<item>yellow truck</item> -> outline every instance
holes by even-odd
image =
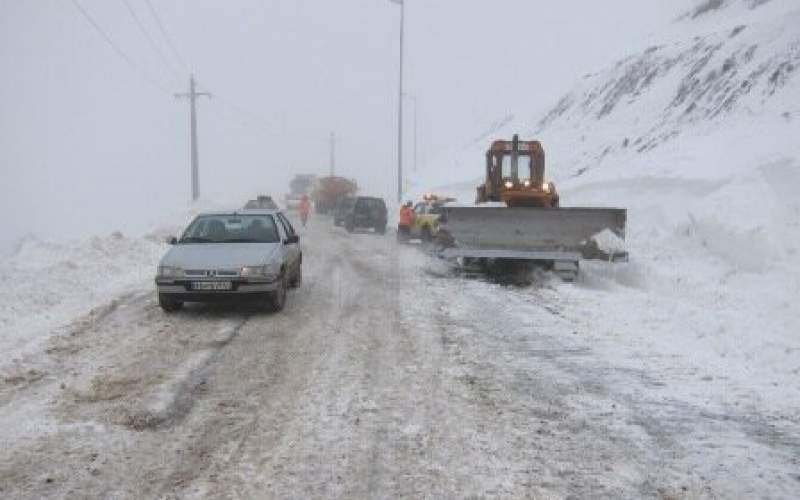
[[[444,197],[431,194],[427,194],[413,207],[416,214],[416,220],[410,231],[410,238],[415,239],[419,239],[426,243],[433,241],[439,230],[439,222],[445,204],[456,201],[454,198]]]

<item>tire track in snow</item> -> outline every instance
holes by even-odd
[[[146,398],[141,410],[132,412],[126,417],[124,425],[138,431],[159,429],[180,424],[192,409],[209,374],[210,369],[219,358],[223,349],[231,343],[252,317],[248,317],[242,321],[221,327],[211,342],[211,348],[193,354],[174,371],[171,378],[161,385],[156,387],[151,395]]]

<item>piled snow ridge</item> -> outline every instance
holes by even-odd
[[[65,324],[101,305],[108,303],[125,293],[145,289],[151,285],[158,260],[163,253],[165,245],[146,238],[129,238],[117,232],[107,236],[66,243],[50,242],[28,237],[21,242],[15,253],[0,262],[0,279],[5,285],[0,291],[0,350],[7,354],[7,359],[19,356],[53,333],[53,329]]]
[[[33,236],[24,237],[11,255],[0,257],[0,279],[5,285],[0,291],[0,349],[10,361],[35,353],[47,339],[75,320],[130,293],[146,293],[154,290],[153,281],[158,263],[167,248],[166,241],[168,237],[178,235],[199,212],[227,210],[238,204],[238,200],[223,203],[204,199],[175,213],[167,214],[153,230],[143,237],[128,237],[119,232],[108,235],[67,242],[46,241]]]

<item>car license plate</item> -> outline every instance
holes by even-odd
[[[192,290],[203,291],[230,291],[232,288],[232,282],[192,282]]]

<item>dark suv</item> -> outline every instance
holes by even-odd
[[[387,221],[387,209],[383,199],[374,197],[359,196],[355,198],[352,204],[347,206],[347,208],[344,212],[344,225],[348,232],[352,232],[358,229],[373,229],[380,234],[384,234],[386,229]]]
[[[355,203],[356,198],[351,197],[347,197],[340,200],[336,206],[334,213],[333,221],[335,226],[340,226],[344,225],[345,219],[347,215],[352,209]]]

